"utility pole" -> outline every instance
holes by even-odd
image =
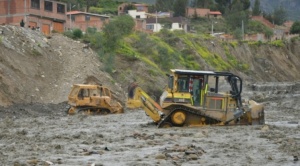
[[[213,37],[213,21],[212,21],[211,34]]]
[[[69,10],[70,14],[70,31],[72,27],[72,24],[71,26],[72,23],[72,16],[71,12],[72,8],[76,6],[76,5],[71,6],[73,5],[70,3],[69,9],[70,8]]]
[[[70,31],[71,29],[71,21],[72,23],[71,14],[71,6],[72,4],[70,2],[70,10],[69,8],[70,16]]]
[[[158,18],[157,19],[158,15],[158,12],[156,10],[156,22],[155,27],[156,33],[158,31],[157,26],[158,28],[157,24],[158,20],[157,22]]]
[[[24,21],[26,25],[27,19],[27,0],[24,0],[24,11],[25,15],[24,16]]]
[[[242,19],[242,40],[244,40],[244,23]]]

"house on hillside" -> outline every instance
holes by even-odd
[[[188,18],[198,17],[207,18],[222,18],[222,13],[219,11],[211,11],[210,9],[202,8],[193,8],[190,7],[186,8],[186,15],[184,15]]]
[[[188,31],[188,22],[186,18],[184,17],[170,17],[168,18],[147,18],[145,21],[145,25],[144,29],[147,31],[154,32],[158,32],[162,29],[164,28],[172,30],[182,30],[186,32]]]
[[[104,24],[109,22],[110,17],[106,15],[102,15],[91,13],[84,12],[78,11],[71,11],[66,13],[67,15],[67,22],[66,27],[69,29],[73,29],[77,28],[82,30],[84,33],[88,27],[92,27],[98,29],[96,30],[101,30]]]
[[[144,11],[130,10],[127,11],[128,15],[130,15],[132,18],[137,19],[142,19],[147,18],[146,12]]]
[[[129,15],[133,18],[135,22],[135,26],[134,29],[137,30],[141,31],[145,30],[143,28],[144,21],[147,17],[146,13],[145,11],[129,10],[127,12],[128,16]]]
[[[148,6],[147,4],[143,4],[129,3],[122,3],[122,4],[118,6],[118,15],[120,15],[127,14],[128,12],[128,10],[136,10],[138,12],[143,12],[147,13],[148,11]],[[135,9],[131,8],[128,8],[131,6],[135,7],[133,8]]]
[[[222,18],[222,13],[219,11],[211,11],[207,14],[210,15],[207,17],[212,18]]]
[[[59,32],[63,32],[67,18],[66,13],[67,7],[66,3],[60,2],[53,0],[52,1],[46,0],[0,0],[0,24],[7,24],[20,26],[21,19],[25,22],[25,27],[35,28],[34,29],[38,28],[46,35],[50,34],[52,30],[58,31]]]

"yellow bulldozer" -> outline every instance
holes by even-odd
[[[236,75],[229,72],[198,71],[193,70],[171,69],[171,73],[168,77],[168,85],[160,97],[159,104],[155,101],[135,83],[130,84],[128,88],[128,93],[127,108],[143,108],[148,116],[160,127],[183,126],[223,125],[247,125],[264,124],[264,106],[252,100],[248,101],[242,101],[241,95],[242,91],[242,79]]]
[[[72,89],[68,97],[68,103],[70,107],[67,111],[67,113],[71,115],[82,112],[82,113],[89,114],[102,114],[123,113],[124,111],[122,105],[118,102],[112,99],[112,95],[110,90],[106,87],[101,85],[79,84],[76,84],[74,85],[73,85]]]

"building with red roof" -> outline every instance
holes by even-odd
[[[106,15],[102,15],[91,13],[79,11],[71,11],[66,13],[67,17],[67,23],[66,25],[67,29],[76,29],[74,28],[80,29],[85,32],[88,27],[96,28],[98,31],[101,30],[104,24],[109,22],[110,17]]]

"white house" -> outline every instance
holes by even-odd
[[[162,28],[166,28],[172,30],[182,30],[186,32],[188,30],[188,26],[186,18],[182,17],[171,17],[167,18],[147,18],[146,21],[146,30],[150,30],[154,32],[159,32]]]
[[[135,19],[143,19],[147,18],[146,13],[145,11],[130,10],[128,10],[128,14]]]

